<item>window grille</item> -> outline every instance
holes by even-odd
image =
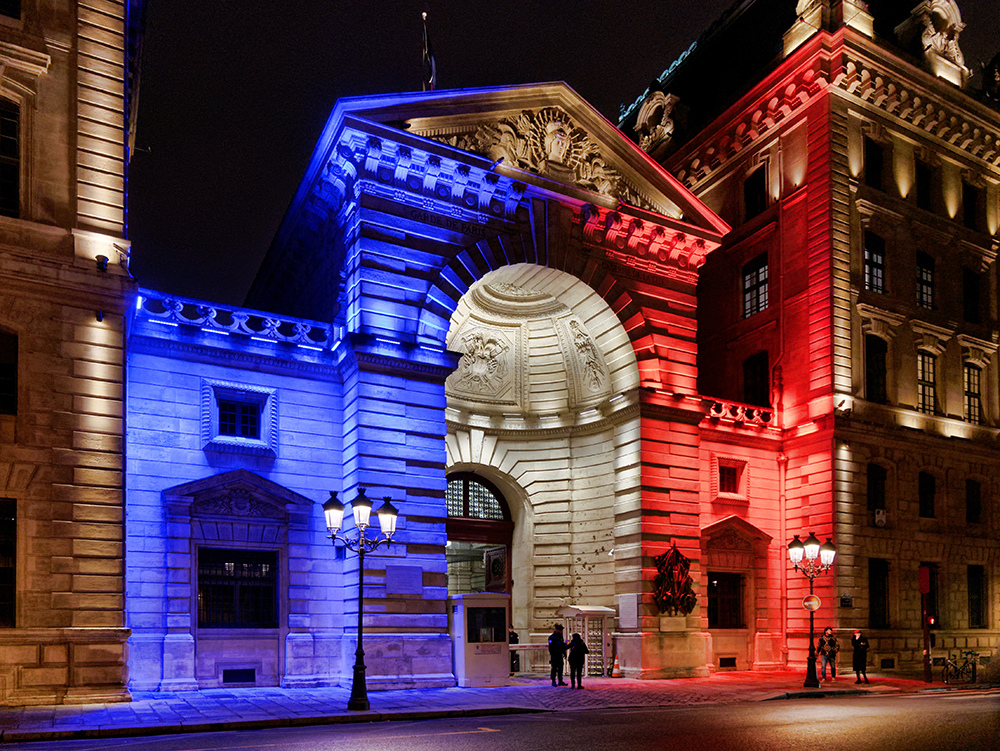
[[[260,435],[260,404],[256,402],[247,402],[225,399],[220,399],[218,403],[219,409],[219,434],[223,435],[259,439]]]
[[[467,477],[449,479],[446,490],[446,503],[448,515],[452,517],[462,517],[498,521],[504,521],[506,517],[500,501],[496,493],[489,487],[475,478]]]
[[[738,468],[734,466],[721,465],[718,467],[719,473],[719,493],[737,494],[739,491],[739,473]]]
[[[198,608],[200,628],[278,628],[277,552],[272,551],[257,551],[201,548],[198,552]]]

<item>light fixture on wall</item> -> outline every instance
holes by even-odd
[[[338,500],[336,492],[330,491],[330,497],[323,506],[326,523],[331,541],[341,540],[348,549],[358,553],[359,559],[357,646],[351,695],[347,706],[349,710],[366,711],[370,708],[366,685],[366,667],[364,663],[363,638],[363,595],[364,555],[383,545],[389,545],[396,528],[398,510],[392,505],[388,496],[383,499],[383,504],[377,511],[382,537],[376,532],[374,538],[367,535],[373,503],[366,497],[364,488],[359,488],[357,497],[352,503],[352,510],[355,522],[355,530],[351,533],[340,534],[345,509],[345,505]]]
[[[819,684],[816,669],[816,655],[814,633],[814,614],[821,601],[813,594],[813,581],[817,576],[830,570],[836,554],[836,549],[829,537],[821,546],[819,539],[811,532],[809,537],[803,542],[797,534],[788,546],[789,557],[794,569],[802,572],[809,580],[809,596],[803,600],[803,607],[809,611],[809,646],[806,679],[803,687],[818,688]]]
[[[103,255],[96,255],[96,262],[97,270],[102,273],[107,272],[109,260],[107,256]]]

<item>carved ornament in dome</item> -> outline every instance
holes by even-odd
[[[621,176],[601,155],[598,145],[592,141],[586,131],[576,126],[568,114],[558,107],[547,107],[537,111],[525,110],[517,115],[482,124],[473,132],[453,139],[453,144],[459,148],[482,155],[494,160],[503,159],[505,164],[567,183],[613,198],[619,198]]]
[[[572,344],[572,356],[568,358],[574,371],[574,381],[578,388],[578,403],[590,401],[595,397],[604,396],[610,393],[609,384],[610,379],[607,367],[602,354],[581,321],[574,316],[566,321],[566,330]]]
[[[516,372],[515,345],[504,331],[498,328],[475,325],[460,330],[448,347],[463,353],[457,368],[447,381],[447,390],[454,395],[478,401],[511,403],[515,401]]]

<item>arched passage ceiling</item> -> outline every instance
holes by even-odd
[[[599,295],[567,273],[531,264],[514,264],[489,273],[467,292],[452,317],[447,348],[463,354],[458,368],[445,382],[450,411],[467,415],[464,422],[484,421],[510,428],[540,428],[580,424],[607,415],[628,403],[623,396],[639,385],[639,373],[632,345],[618,318]]]

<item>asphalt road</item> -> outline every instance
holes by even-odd
[[[433,751],[474,749],[488,751],[633,751],[644,749],[691,751],[770,751],[814,749],[818,751],[998,751],[1000,747],[1000,693],[965,692],[958,694],[847,697],[704,706],[685,708],[597,710],[412,722],[388,722],[102,740],[80,740],[2,745],[1,750],[23,749],[61,751],[216,751]]]

